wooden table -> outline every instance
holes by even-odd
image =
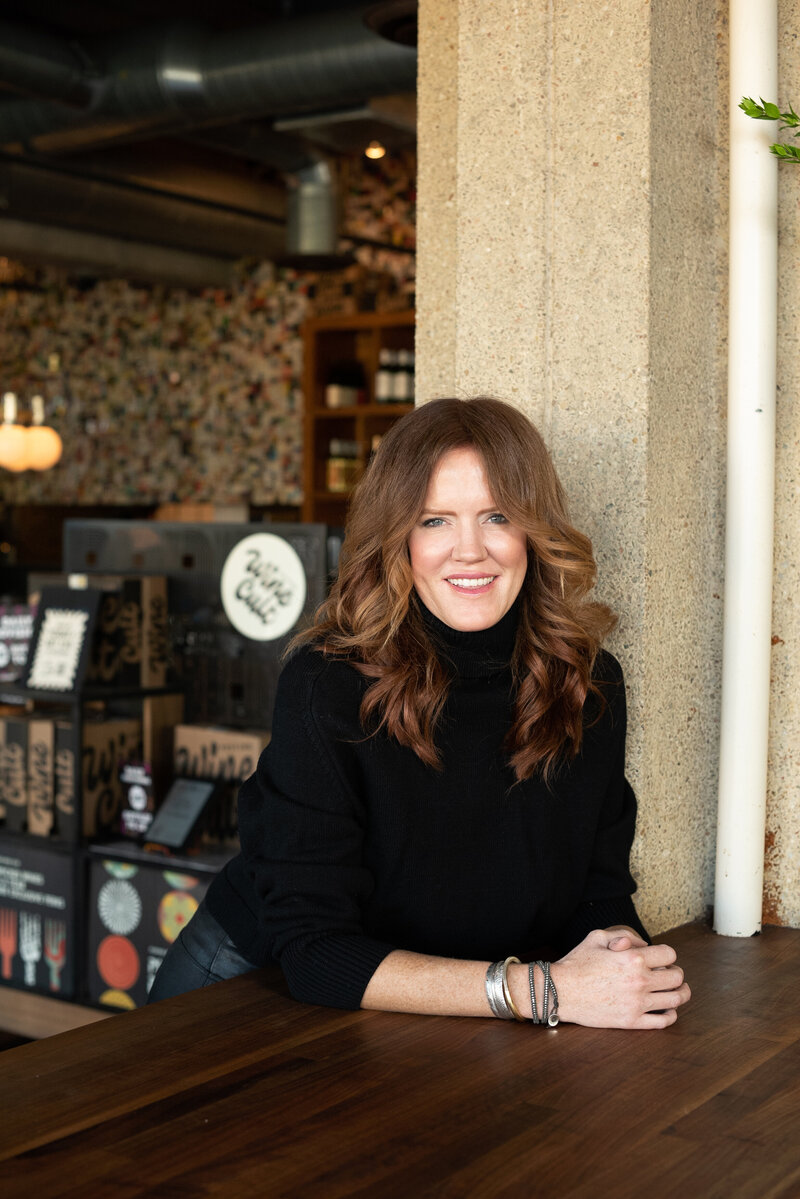
[[[5,1198],[199,1196],[271,1197],[527,1197],[759,1199],[800,1196],[800,931],[767,927],[760,938],[722,939],[696,924],[663,937],[677,947],[696,996],[675,1026],[663,1032],[626,1032],[563,1026],[553,1031],[494,1020],[338,1012],[291,1002],[275,973],[264,971],[0,1054],[0,1189]]]

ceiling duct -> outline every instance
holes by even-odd
[[[106,178],[89,177],[67,170],[8,157],[0,158],[0,209],[6,218],[112,236],[123,236],[130,241],[157,244],[229,258],[254,257],[273,259],[283,252],[285,244],[284,217],[248,212]],[[22,256],[23,251],[12,242],[0,244],[0,253]]]
[[[190,288],[231,287],[234,281],[234,268],[230,259],[197,252],[165,247],[140,241],[133,242],[99,234],[0,218],[0,247],[4,254],[12,253],[26,262],[41,265],[58,265],[81,277],[123,277],[133,281],[157,282]]]
[[[386,39],[405,46],[417,46],[418,32],[418,0],[381,0],[369,8],[364,15],[364,20],[367,26]]]
[[[337,200],[329,163],[320,161],[299,171],[289,180],[286,251],[278,260],[283,266],[296,266],[314,270],[333,269],[348,265],[353,259],[353,254],[337,254],[338,237]]]
[[[0,169],[0,197],[7,217],[231,256],[261,256],[318,270],[338,266],[351,259],[337,254],[336,200],[331,171],[319,150],[334,151],[335,146],[310,147],[306,131],[274,133],[263,119],[300,114],[318,114],[415,89],[416,57],[414,50],[388,43],[365,26],[360,8],[222,32],[175,25],[93,40],[80,49],[34,31],[0,25],[0,39],[8,32],[7,43],[0,51],[0,82],[42,98],[0,102],[0,144],[10,151]],[[170,135],[267,165],[287,174],[288,245],[281,224],[272,218],[137,186],[104,173],[101,154],[112,147]],[[99,151],[91,167],[85,157],[94,150]],[[63,171],[52,160],[65,155]]]
[[[360,154],[371,140],[378,140],[389,152],[399,153],[413,148],[416,143],[416,99],[413,93],[372,98],[367,103],[354,108],[340,109],[276,119],[273,124],[274,131],[299,137],[325,152],[333,154]]]
[[[73,47],[40,31],[0,21],[0,79],[10,89],[31,96],[55,100],[78,107],[86,107],[92,103],[96,90],[88,60]]]
[[[360,10],[328,13],[246,29],[211,33],[188,27],[160,29],[92,44],[89,51],[101,67],[90,106],[82,112],[46,100],[14,100],[0,105],[0,145],[54,154],[160,133],[176,132],[251,116],[274,116],[360,103],[366,98],[415,89],[416,57],[414,50],[387,42],[364,25]],[[25,85],[18,62],[15,84]]]

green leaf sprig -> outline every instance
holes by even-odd
[[[800,118],[790,104],[788,111],[782,112],[775,103],[765,102],[762,97],[760,104],[749,97],[743,97],[739,105],[748,117],[759,120],[782,121],[779,132],[789,129],[796,129],[800,124]],[[800,163],[800,146],[778,142],[770,145],[770,152],[781,160],[797,164]],[[800,130],[792,135],[796,138],[800,137]]]

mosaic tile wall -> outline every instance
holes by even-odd
[[[17,390],[22,397],[44,389],[50,423],[60,431],[65,447],[61,463],[50,472],[13,475],[0,470],[0,499],[11,503],[134,504],[182,501],[292,505],[301,502],[302,372],[300,326],[311,310],[317,277],[262,264],[241,264],[232,291],[189,292],[161,286],[135,287],[123,280],[105,280],[83,289],[54,269],[36,273],[34,288],[0,289],[0,390]],[[356,258],[365,268],[393,275],[397,290],[413,302],[414,256],[401,252],[414,246],[414,161],[408,156],[372,163],[350,163],[343,173],[344,235],[378,241],[394,249],[355,245]]]

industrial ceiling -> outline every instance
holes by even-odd
[[[129,271],[191,282],[220,281],[239,257],[323,263],[336,249],[334,180],[339,156],[358,153],[375,138],[391,151],[412,148],[415,140],[416,0],[347,5],[331,0],[125,0],[97,0],[0,0],[0,254],[29,261],[59,261],[106,273],[127,262]]]

